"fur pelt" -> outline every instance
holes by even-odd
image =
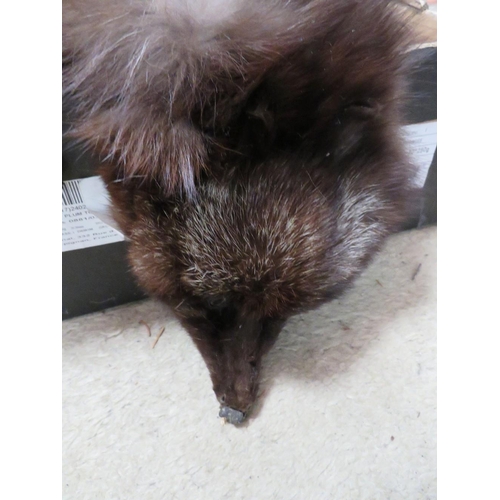
[[[111,194],[116,219],[130,240],[129,258],[133,270],[144,290],[168,303],[185,326],[206,361],[218,400],[225,406],[247,413],[255,399],[262,356],[269,350],[287,318],[338,296],[359,274],[389,234],[401,228],[413,206],[412,169],[405,154],[400,133],[402,100],[405,89],[405,51],[411,39],[405,20],[386,1],[328,0],[153,0],[84,0],[63,2],[63,98],[71,126],[70,135],[98,151],[102,159],[100,170]]]

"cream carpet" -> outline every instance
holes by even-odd
[[[314,312],[291,320],[264,363],[262,387],[264,394],[248,422],[240,428],[221,424],[208,373],[190,338],[162,305],[150,300],[63,322],[63,498],[120,500],[177,499],[371,499],[436,499],[436,227],[401,233],[391,238],[380,255],[346,295]],[[166,329],[153,350],[152,345],[162,326]],[[148,338],[147,329],[140,320],[151,326],[152,336]]]

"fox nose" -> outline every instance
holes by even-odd
[[[227,406],[222,406],[219,413],[219,417],[225,418],[229,423],[234,425],[241,424],[245,420],[246,416],[246,412],[244,412],[231,408]]]

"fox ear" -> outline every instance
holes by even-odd
[[[80,123],[76,122],[69,133],[70,136],[85,143],[96,150],[102,160],[111,162],[118,166],[123,177],[141,176],[145,180],[156,180],[166,194],[173,194],[181,185],[186,194],[191,195],[195,192],[195,180],[204,168],[207,154],[206,144],[202,132],[187,120],[170,123],[166,120],[153,120],[149,117],[140,118],[140,113],[136,112],[136,120],[130,122],[130,113],[127,120],[121,120],[117,111],[109,110],[97,114]]]

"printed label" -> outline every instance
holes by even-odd
[[[402,128],[408,142],[408,149],[412,162],[417,168],[417,174],[416,181],[419,187],[423,187],[425,183],[428,173],[431,164],[437,147],[437,121],[431,121],[422,123],[409,125]]]
[[[62,188],[62,251],[68,251],[92,247],[125,240],[122,234],[105,223],[88,211],[81,194],[79,185],[80,180],[63,181]]]

